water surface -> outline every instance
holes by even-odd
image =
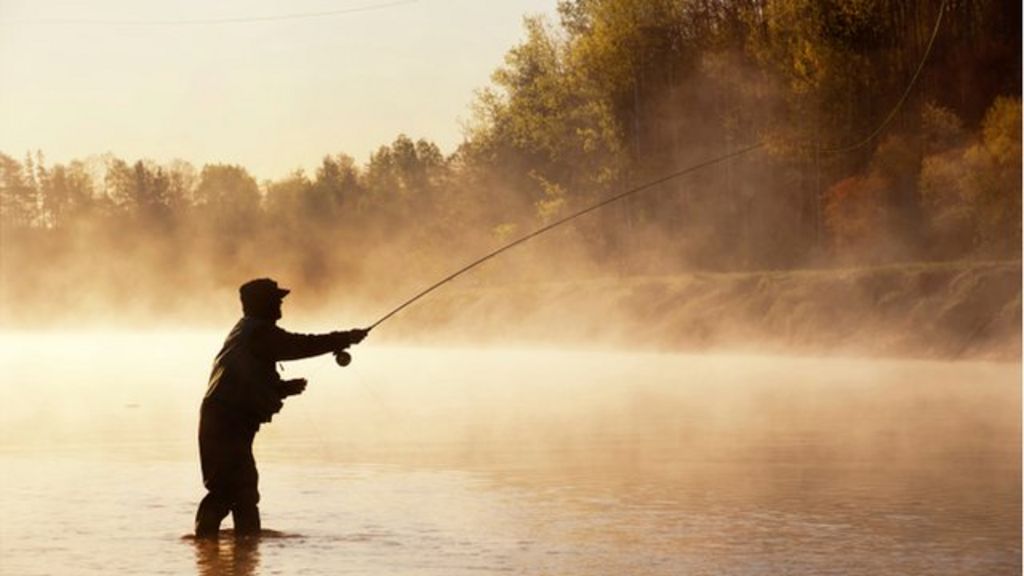
[[[1021,550],[1020,365],[1008,364],[786,358],[728,355],[699,356],[526,349],[407,349],[366,345],[345,370],[324,359],[286,364],[286,377],[310,376],[310,387],[261,432],[257,442],[265,525],[280,532],[258,541],[199,543],[184,538],[202,491],[194,438],[198,404],[221,334],[8,335],[0,338],[4,378],[0,387],[0,574],[493,574],[1019,574]]]

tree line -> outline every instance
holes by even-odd
[[[756,141],[767,146],[738,160],[673,181],[588,216],[527,250],[527,257],[482,271],[481,278],[512,280],[543,275],[673,273],[697,269],[727,271],[976,258],[1021,258],[1021,82],[1020,3],[1006,0],[561,0],[557,20],[525,17],[524,36],[478,94],[463,145],[447,156],[430,141],[400,135],[361,164],[345,154],[326,155],[313,175],[297,172],[279,180],[259,182],[242,166],[128,161],[108,155],[50,165],[40,152],[17,158],[0,152],[0,283],[5,316],[35,304],[83,306],[87,297],[113,303],[147,291],[162,295],[145,304],[158,312],[182,298],[271,270],[315,292],[346,288],[368,298],[433,279],[475,255],[611,194]],[[894,107],[921,61],[941,6],[946,12],[920,79],[890,126],[863,146],[837,154],[824,151],[862,139]]]

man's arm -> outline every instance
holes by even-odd
[[[254,335],[253,342],[254,352],[260,357],[275,361],[283,361],[303,359],[341,350],[364,339],[369,331],[357,329],[320,334],[301,334],[288,332],[276,326],[270,326]]]

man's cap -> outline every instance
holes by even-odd
[[[290,290],[279,287],[276,281],[268,278],[260,278],[245,283],[239,289],[241,300],[245,302],[264,301],[272,298],[279,299],[289,294]]]

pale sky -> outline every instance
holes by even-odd
[[[449,153],[463,140],[461,123],[469,119],[474,91],[488,85],[491,72],[501,64],[505,52],[523,39],[522,16],[529,14],[555,14],[556,0],[369,0],[179,0],[173,2],[146,0],[0,0],[0,151],[21,160],[27,151],[42,150],[49,164],[110,152],[126,160],[149,159],[162,163],[179,158],[200,167],[205,163],[241,163],[259,179],[280,178],[297,168],[313,169],[325,154],[348,153],[362,164],[379,145],[390,143],[400,133],[432,140]],[[236,23],[236,18],[257,18],[373,8],[330,16]]]

